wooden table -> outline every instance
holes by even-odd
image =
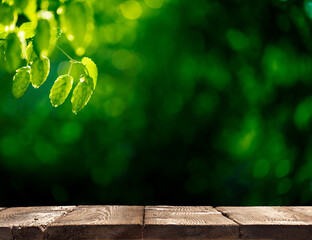
[[[163,239],[172,240],[176,239],[183,240],[193,240],[204,239],[208,240],[217,239],[221,240],[248,239],[268,240],[273,239],[298,240],[312,240],[312,207],[224,207],[196,206],[73,206],[59,206],[57,207],[32,207],[0,208],[0,240],[104,240],[117,239],[121,240],[140,239],[159,240]]]

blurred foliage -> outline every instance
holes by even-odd
[[[69,204],[149,204],[224,205],[312,205],[312,54],[312,0],[192,0],[94,0],[88,2],[92,5],[94,16],[94,28],[91,41],[85,51],[97,64],[99,72],[97,87],[87,107],[77,116],[70,113],[70,103],[66,102],[57,109],[52,108],[46,93],[58,76],[67,72],[69,67],[67,59],[60,51],[54,51],[51,56],[51,71],[46,83],[38,90],[31,89],[17,102],[10,93],[12,75],[1,71],[0,106],[0,202],[2,206]],[[77,46],[69,43],[68,35],[59,39],[59,46],[76,59],[81,52]],[[37,4],[55,13],[59,8],[59,0],[43,0]],[[79,68],[75,65],[71,71],[74,78],[79,78]],[[69,19],[71,27],[68,31],[75,31],[76,19]],[[86,19],[77,19],[77,23]]]

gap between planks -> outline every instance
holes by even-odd
[[[239,239],[242,239],[242,235],[241,230],[240,223],[238,222],[234,219],[229,216],[230,215],[224,212],[219,210],[218,207],[215,207],[216,210],[222,214],[222,215],[230,220],[231,220],[237,224],[238,225],[239,235]],[[261,240],[260,238],[259,240]]]

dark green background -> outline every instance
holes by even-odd
[[[72,113],[69,98],[61,107],[53,108],[49,101],[49,91],[55,79],[66,67],[67,58],[56,48],[51,58],[51,72],[46,83],[39,89],[29,89],[23,98],[15,100],[11,93],[12,75],[0,71],[0,206],[90,204],[264,205],[312,205],[312,140],[311,136],[312,104],[312,1],[226,0],[165,0],[160,8],[150,8],[145,1],[138,1],[139,7],[130,10],[142,12],[135,20],[127,20],[120,5],[125,1],[105,0],[93,2],[95,14],[95,30],[92,43],[85,53],[97,63],[99,74],[98,85],[88,105],[77,116]],[[58,43],[68,54],[79,60],[63,36]],[[59,3],[51,1],[51,10]]]

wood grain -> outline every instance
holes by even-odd
[[[312,207],[306,207],[302,206],[304,207],[300,206],[302,207],[286,207],[290,209],[291,209],[291,210],[296,212],[299,213],[306,215],[310,217],[312,217]]]
[[[47,230],[49,240],[86,240],[95,239],[99,240],[118,239],[142,239],[142,230],[144,210],[144,206],[80,206],[67,215],[58,219],[52,224],[51,224]]]
[[[12,236],[10,229],[9,232],[7,229],[0,227],[0,239],[5,239],[3,240],[11,239],[13,238],[13,234]],[[0,208],[0,211],[4,210],[6,208]]]
[[[244,239],[289,239],[293,240],[312,239],[312,207],[218,207],[217,209],[236,222],[240,225],[240,237]]]
[[[149,206],[145,207],[141,206],[71,206],[67,207],[36,207],[0,208],[0,240],[111,240],[115,239],[124,240],[140,239],[159,240],[208,240],[217,239],[222,240],[250,239],[265,240],[312,240],[312,207],[219,207],[215,208],[204,206],[193,207],[189,206]]]
[[[47,225],[54,221],[57,218],[61,216],[74,209],[73,205],[68,207],[24,207],[10,208],[0,211],[0,240],[23,240],[27,239],[36,240],[40,240],[45,239],[44,231]]]
[[[163,206],[145,206],[144,233],[144,239],[181,239],[185,240],[192,239],[238,239],[239,233],[239,229],[237,224],[223,216],[220,212],[211,207],[197,206],[199,207]]]

